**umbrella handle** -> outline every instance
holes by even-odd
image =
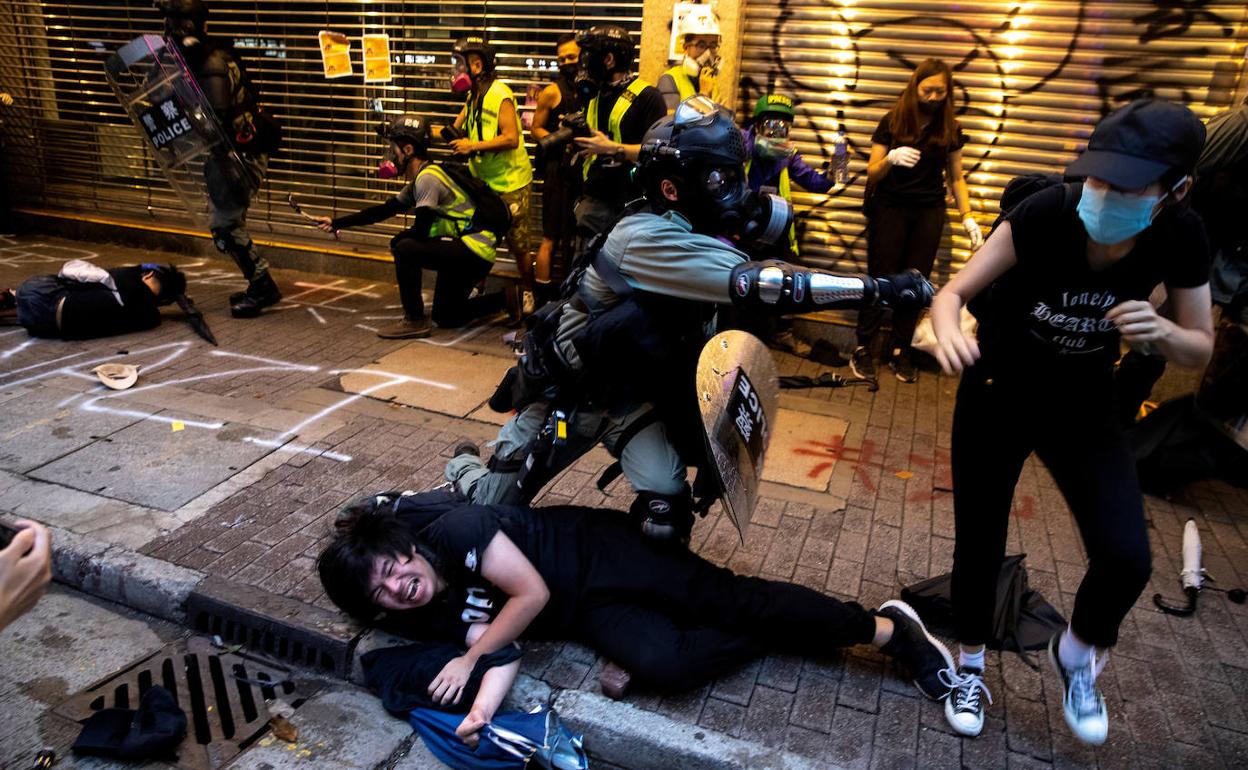
[[[1197,604],[1197,600],[1200,589],[1192,587],[1188,587],[1184,592],[1187,598],[1187,602],[1186,606],[1180,606],[1171,604],[1162,597],[1160,593],[1154,595],[1153,600],[1156,606],[1165,613],[1177,616],[1184,617],[1194,614]]]

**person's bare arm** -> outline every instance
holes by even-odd
[[[497,615],[486,630],[464,655],[449,662],[431,683],[429,689],[430,694],[442,703],[457,702],[472,670],[480,657],[498,650],[517,639],[545,606],[550,597],[549,590],[539,572],[523,553],[503,532],[499,531],[493,537],[481,556],[481,575],[504,592],[508,597]]]
[[[1010,224],[1007,220],[994,230],[987,242],[957,274],[938,292],[931,305],[930,313],[937,342],[935,355],[943,370],[951,375],[978,361],[980,352],[976,341],[966,337],[961,331],[960,314],[962,306],[1017,263]]]
[[[15,523],[18,530],[9,545],[0,551],[0,630],[34,607],[44,593],[51,578],[51,536],[43,526],[33,521],[22,520]]]
[[[962,164],[962,150],[952,150],[948,155],[946,172],[949,185],[952,190],[955,204],[961,218],[966,219],[971,213],[971,208],[968,188],[966,182]]]
[[[579,137],[574,140],[580,151],[578,155],[590,154],[599,155],[609,155],[620,154],[626,161],[636,162],[641,144],[622,144],[614,142],[604,133],[596,130],[593,135],[586,137]]]
[[[891,168],[891,164],[888,159],[888,149],[886,145],[874,143],[871,148],[867,169],[869,183],[876,184],[885,177]]]
[[[490,152],[514,149],[520,145],[520,136],[514,103],[512,99],[504,99],[500,106],[498,118],[499,126],[499,134],[492,139],[480,141],[473,140],[469,138],[457,139],[451,143],[452,147],[457,154],[467,154],[473,152]]]
[[[1167,289],[1173,320],[1160,315],[1149,301],[1131,300],[1118,304],[1106,312],[1106,318],[1115,323],[1126,342],[1133,346],[1153,350],[1180,366],[1199,368],[1207,364],[1212,354],[1213,337],[1210,287],[1206,284],[1199,287]]]
[[[531,126],[531,135],[535,143],[550,133],[544,126],[548,120],[551,111],[559,106],[561,99],[561,93],[557,85],[549,84],[539,94]]]
[[[456,730],[456,735],[468,745],[475,747],[479,739],[478,733],[480,729],[490,722],[508,693],[518,673],[521,661],[517,660],[505,665],[492,667],[484,674],[476,697],[470,710]]]

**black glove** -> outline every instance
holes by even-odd
[[[929,306],[934,295],[934,289],[930,282],[917,270],[911,269],[905,272],[875,279],[877,291],[877,303],[881,306],[896,309],[922,309]]]

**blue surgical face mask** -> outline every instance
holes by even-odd
[[[1155,207],[1162,200],[1162,195],[1128,195],[1116,191],[1097,188],[1085,184],[1076,210],[1090,238],[1099,244],[1113,244],[1122,242],[1140,233],[1151,224]]]

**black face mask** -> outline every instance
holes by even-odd
[[[592,51],[582,50],[574,83],[574,89],[582,103],[586,103],[604,89],[608,82],[609,76],[602,54],[596,54]]]
[[[938,112],[943,106],[945,101],[944,99],[931,102],[924,100],[919,100],[918,103],[919,110],[926,115],[932,115]]]
[[[558,69],[559,75],[561,77],[569,83],[574,83],[577,77],[579,70],[579,64],[575,63],[560,65]]]

